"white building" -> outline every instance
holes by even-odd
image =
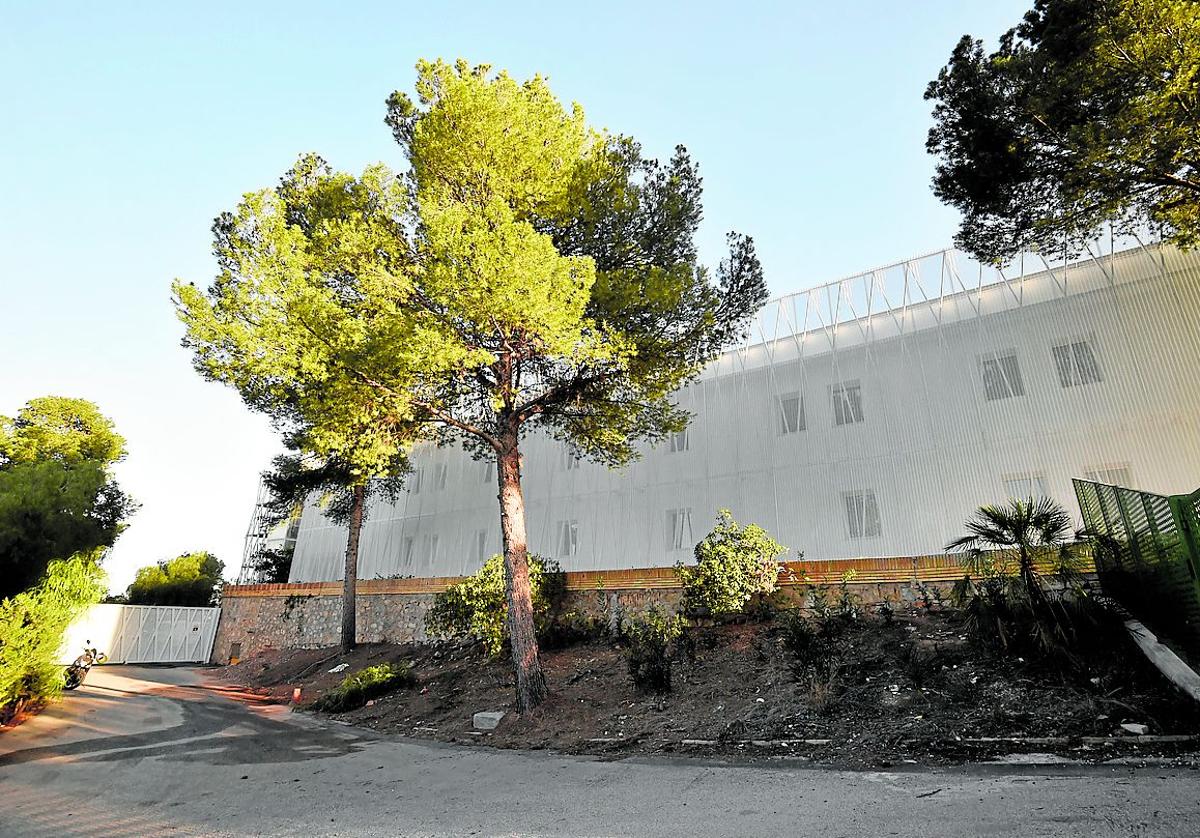
[[[1077,513],[1070,479],[1081,476],[1171,494],[1200,487],[1200,257],[1136,242],[1122,251],[1092,251],[1067,265],[1027,255],[1003,271],[982,266],[957,251],[938,252],[775,300],[764,307],[745,346],[724,354],[677,397],[696,416],[687,430],[619,472],[575,460],[562,445],[535,433],[525,441],[524,481],[531,548],[572,570],[668,565],[687,557],[721,508],[730,508],[739,521],[759,523],[781,542],[813,559],[934,554],[962,532],[962,521],[980,504],[1017,496],[1048,493]],[[427,447],[415,452],[410,487],[395,505],[377,504],[364,528],[359,578],[454,575],[472,572],[500,546],[494,464],[474,461],[461,451]],[[301,522],[291,580],[307,581],[340,579],[346,533],[309,507]]]

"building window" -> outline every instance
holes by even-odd
[[[1124,487],[1132,487],[1132,476],[1129,464],[1110,464],[1093,468],[1085,469],[1084,475],[1085,479],[1094,482]]]
[[[843,493],[847,518],[849,535],[853,539],[881,536],[881,525],[876,497],[873,490],[855,490]]]
[[[424,469],[422,465],[412,470],[406,479],[406,484],[411,494],[416,494],[421,492]]]
[[[1101,382],[1102,378],[1091,341],[1085,339],[1057,346],[1052,349],[1061,387],[1066,388]]]
[[[494,460],[486,460],[483,465],[483,477],[482,482],[485,484],[492,484],[496,483],[496,464]]]
[[[564,445],[562,455],[562,468],[567,471],[578,470],[580,465],[580,457],[572,445]]]
[[[402,549],[403,560],[406,565],[411,565],[414,557],[414,537],[410,535],[403,538]]]
[[[570,521],[559,521],[557,528],[558,533],[557,540],[557,556],[561,558],[569,558],[578,554],[578,521]]]
[[[680,508],[667,511],[667,550],[672,551],[690,549],[693,545],[692,539],[691,514],[691,508]]]
[[[1042,473],[1012,474],[1003,478],[1006,495],[1010,499],[1026,499],[1044,497],[1048,495],[1044,475]]]
[[[434,486],[435,490],[442,490],[446,489],[448,470],[448,464],[442,463],[434,466]]]
[[[670,453],[676,453],[686,451],[690,448],[689,430],[686,428],[681,431],[670,434]]]
[[[986,401],[994,401],[1025,395],[1018,359],[1014,350],[984,356],[979,359]]]
[[[438,559],[440,540],[439,534],[430,534],[425,537],[425,553],[430,569],[436,565]]]
[[[832,396],[835,421],[835,425],[839,426],[862,423],[864,419],[861,398],[861,384],[857,381],[841,383],[832,387]]]
[[[777,407],[780,419],[779,432],[782,436],[805,430],[805,419],[802,398],[799,393],[790,393],[777,397]]]

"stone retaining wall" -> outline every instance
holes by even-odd
[[[213,650],[213,663],[227,663],[232,657],[247,658],[267,648],[324,648],[336,645],[340,639],[341,582],[229,586],[223,592],[221,617]],[[806,608],[808,585],[838,586],[844,577],[851,592],[863,607],[870,608],[887,599],[899,609],[929,596],[945,598],[963,571],[952,557],[940,556],[788,563],[781,577],[783,599]],[[673,567],[601,572],[568,572],[565,608],[615,621],[619,616],[641,613],[653,606],[675,610],[681,594]],[[455,578],[366,580],[359,583],[357,601],[358,641],[364,643],[425,642],[424,617],[438,591],[459,580]],[[837,590],[829,590],[831,600],[837,597]]]

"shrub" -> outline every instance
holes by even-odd
[[[51,562],[37,587],[0,601],[0,721],[6,721],[26,707],[43,704],[57,695],[62,687],[64,669],[58,659],[66,630],[74,619],[89,606],[100,601],[105,591],[103,572],[97,565],[98,551],[75,556],[68,560]]]
[[[890,595],[886,595],[875,605],[875,610],[885,626],[889,626],[893,624],[895,617],[895,608],[893,599]]]
[[[840,579],[838,593],[837,615],[845,622],[850,622],[858,618],[859,612],[860,598],[850,590],[849,585],[857,576],[857,572],[852,569],[843,573]]]
[[[678,652],[687,624],[685,619],[679,615],[670,615],[656,608],[652,608],[641,616],[629,621],[625,627],[628,671],[636,687],[644,692],[670,693],[672,685],[672,663]]]
[[[829,622],[835,614],[833,606],[831,605],[828,588],[822,585],[814,585],[810,584],[807,589],[809,606],[815,617],[823,623]]]
[[[1104,619],[1087,595],[1079,570],[1082,564],[1080,545],[1074,542],[1069,514],[1054,499],[1012,499],[1007,504],[983,506],[965,523],[968,534],[950,544],[946,550],[959,550],[967,574],[955,587],[953,599],[966,614],[968,632],[977,643],[999,650],[1056,656],[1071,661]],[[1042,572],[1048,562],[1050,574]]]
[[[504,560],[502,555],[495,555],[473,575],[437,594],[425,620],[426,632],[432,637],[472,637],[481,642],[490,656],[499,658],[508,639]],[[558,563],[531,554],[527,557],[536,628],[541,635],[557,614],[565,587],[565,577]]]
[[[608,631],[607,621],[603,618],[576,611],[570,611],[553,616],[539,629],[538,640],[540,647],[550,649],[562,649],[576,644],[598,639],[606,635]]]
[[[204,607],[216,604],[219,596],[224,568],[223,562],[205,550],[181,555],[138,570],[134,581],[127,590],[127,600],[130,604]]]
[[[685,611],[717,615],[741,613],[753,597],[772,594],[777,589],[780,570],[779,558],[787,549],[775,541],[757,524],[739,526],[729,510],[720,510],[715,528],[695,547],[696,566],[690,568],[681,563],[675,566],[683,587]]]
[[[837,633],[844,624],[828,618],[818,621],[807,619],[799,609],[787,611],[783,623],[783,640],[785,648],[793,655],[793,670],[805,693],[807,702],[817,712],[823,713],[833,708],[839,696],[839,685],[843,662],[838,648]]]
[[[402,687],[411,687],[417,682],[410,663],[406,662],[386,663],[370,666],[348,676],[335,688],[313,702],[311,708],[318,711],[332,713],[350,711],[365,706],[369,700]]]
[[[797,609],[788,611],[783,621],[783,641],[785,647],[795,660],[797,667],[801,668],[815,666],[827,661],[833,654],[833,646],[829,633],[809,620]]]

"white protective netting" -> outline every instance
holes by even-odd
[[[739,520],[760,523],[782,543],[814,559],[939,553],[975,507],[1020,492],[1045,491],[1075,512],[1071,477],[1119,473],[1134,486],[1170,494],[1195,488],[1200,470],[1200,257],[1131,240],[1115,248],[1110,240],[1067,263],[1027,255],[1000,271],[951,250],[937,252],[781,298],[764,306],[745,345],[723,355],[677,397],[695,415],[686,439],[645,451],[641,460],[618,472],[584,461],[574,468],[561,445],[535,433],[526,439],[524,481],[531,548],[577,570],[669,565],[690,558],[692,545],[710,528],[717,509],[729,508]],[[394,504],[375,504],[363,532],[359,578],[454,575],[472,572],[500,546],[494,470],[459,451],[426,446],[414,453],[421,480]],[[292,582],[340,579],[346,533],[311,507],[304,511],[292,571]]]

